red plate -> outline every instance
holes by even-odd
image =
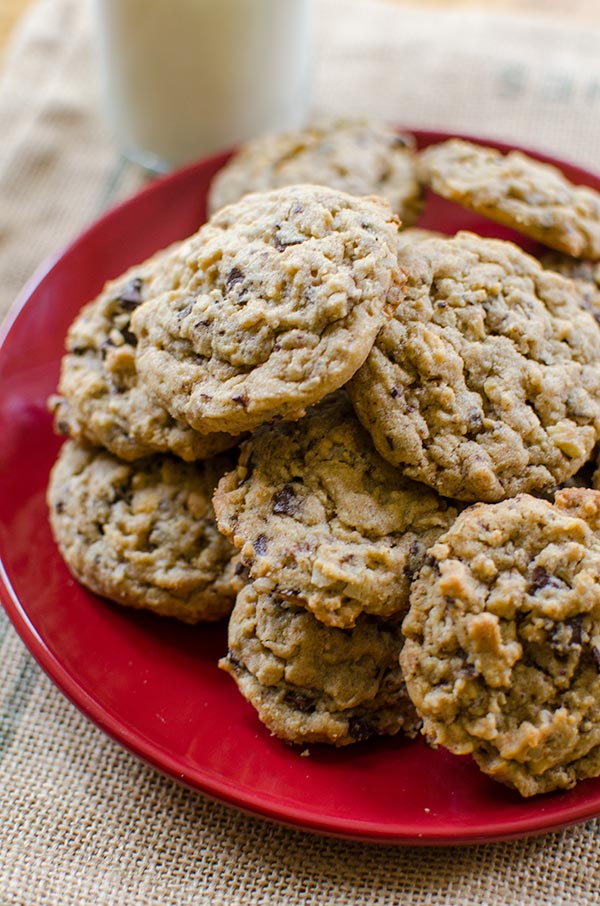
[[[226,625],[193,628],[112,605],[83,590],[69,575],[50,536],[44,496],[48,473],[61,442],[54,436],[44,402],[56,386],[65,333],[78,308],[97,293],[104,282],[172,241],[192,233],[203,220],[208,182],[227,157],[221,156],[192,166],[160,180],[101,218],[28,285],[4,326],[0,349],[0,595],[10,618],[37,661],[72,702],[117,741],[160,770],[195,789],[250,812],[315,831],[381,842],[433,844],[501,839],[556,829],[600,814],[600,779],[582,782],[574,790],[526,800],[482,775],[470,760],[398,738],[360,744],[341,750],[311,745],[309,758],[269,735],[216,662],[226,649]],[[514,234],[440,199],[431,197],[421,225],[448,232],[464,227],[488,235],[517,238]],[[562,167],[572,180],[600,190],[600,179],[565,163]],[[439,134],[419,133],[421,146],[447,137]]]

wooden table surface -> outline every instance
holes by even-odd
[[[420,6],[461,7],[465,8],[477,6],[492,10],[506,9],[514,12],[539,13],[548,15],[554,13],[574,18],[585,19],[600,19],[600,0],[402,0],[402,2],[411,2]],[[19,18],[36,0],[0,0],[0,54],[1,54]],[[399,2],[399,0],[388,0],[388,2]]]

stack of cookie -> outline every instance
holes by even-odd
[[[58,394],[51,402],[58,430],[69,436],[51,476],[48,497],[54,534],[69,568],[85,585],[114,600],[194,622],[230,614],[228,655],[221,662],[271,731],[289,742],[349,744],[379,734],[416,733],[421,725],[431,743],[473,755],[483,770],[526,795],[568,785],[600,771],[600,492],[582,485],[600,435],[600,328],[592,313],[598,290],[568,257],[551,263],[571,269],[574,280],[551,271],[513,244],[460,232],[453,239],[399,227],[416,221],[426,185],[543,241],[562,254],[600,257],[600,196],[569,184],[559,172],[519,155],[506,155],[454,140],[417,155],[412,140],[375,125],[344,123],[258,142],[244,151],[216,178],[211,197],[213,217],[198,233],[114,281],[78,316],[69,333]]]

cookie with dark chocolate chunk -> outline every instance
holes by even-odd
[[[278,418],[299,419],[307,408],[344,384],[363,362],[382,324],[392,312],[401,294],[404,276],[397,266],[397,220],[388,204],[380,198],[357,198],[328,188],[303,185],[248,196],[216,213],[176,254],[177,288],[152,299],[134,311],[131,326],[138,339],[135,367],[172,415],[202,433],[243,432]]]
[[[574,282],[542,268],[539,262],[512,243],[461,232],[451,239],[426,239],[401,249],[397,260],[408,276],[405,293],[393,316],[382,328],[366,361],[347,387],[361,422],[368,429],[381,456],[413,478],[434,488],[441,494],[467,501],[496,501],[522,492],[541,493],[552,491],[575,474],[589,458],[600,435],[600,325],[584,307],[579,289]]]
[[[415,139],[409,134],[401,133],[382,123],[361,119],[345,119],[311,124],[304,129],[264,136],[248,143],[214,178],[209,194],[209,208],[212,213],[252,192],[259,192],[294,184],[310,183],[328,186],[356,196],[376,195],[387,199],[405,227],[416,221],[423,207],[423,190],[417,177]]]
[[[339,629],[325,626],[306,610],[277,595],[270,580],[262,579],[248,585],[239,594],[229,624],[229,654],[219,663],[235,680],[242,694],[256,709],[260,719],[272,733],[289,742],[301,744],[320,742],[340,746],[400,732],[414,737],[420,723],[405,689],[398,658],[403,643],[399,621],[386,621],[363,614],[352,629]]]
[[[260,429],[243,445],[238,467],[220,481],[213,501],[220,529],[234,542],[253,577],[271,577],[276,583],[281,596],[309,609],[319,619],[332,626],[351,627],[361,612],[395,618],[406,609],[411,578],[422,562],[427,548],[448,528],[458,512],[454,504],[428,488],[409,479],[378,455],[367,432],[359,423],[343,390],[309,410],[305,418],[297,422],[281,422]]]
[[[572,184],[557,167],[537,160],[519,151],[511,151],[505,154],[496,149],[455,138],[426,148],[420,155],[419,172],[421,179],[437,193],[498,222],[506,225],[558,251],[577,257],[600,258],[600,193],[588,187]]]
[[[84,585],[96,593],[128,606],[146,609],[191,623],[203,620],[218,620],[229,613],[243,580],[235,550],[217,530],[211,498],[215,485],[231,463],[222,457],[196,463],[186,463],[174,457],[158,455],[128,463],[105,451],[67,440],[51,473],[47,496],[52,530],[61,553],[72,574]]]
[[[85,306],[72,324],[68,332],[57,394],[51,397],[49,402],[57,432],[78,440],[101,446],[129,461],[158,452],[172,452],[186,460],[206,458],[234,446],[238,439],[226,433],[202,436],[171,416],[151,391],[139,378],[135,363],[136,338],[130,327],[132,313],[160,287],[170,286],[169,259],[178,246],[173,246],[106,284],[97,298]]]
[[[402,626],[406,641],[400,659],[408,691],[423,721],[424,732],[430,741],[460,755],[471,753],[482,771],[528,796],[574,785],[580,779],[600,775],[600,491],[573,488],[559,491],[554,504],[525,494],[496,504],[477,504],[464,511],[428,552],[428,559],[413,582],[410,610]]]

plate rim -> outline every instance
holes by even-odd
[[[12,585],[6,570],[3,552],[0,548],[0,600],[9,619],[21,639],[38,664],[63,695],[88,719],[110,738],[144,763],[197,793],[247,814],[284,826],[316,834],[374,844],[436,846],[504,841],[556,831],[600,816],[600,789],[595,800],[565,806],[550,822],[544,819],[544,807],[525,817],[498,822],[488,821],[474,828],[440,824],[439,819],[434,829],[426,830],[407,825],[406,830],[390,829],[388,825],[360,819],[309,816],[295,805],[287,803],[282,807],[265,801],[265,794],[255,795],[239,790],[236,784],[208,774],[206,770],[186,771],[168,751],[108,712],[81,686],[40,634]],[[129,206],[139,204],[141,198],[164,191],[205,168],[222,166],[233,152],[226,151],[196,161],[157,178],[101,214],[59,251],[41,263],[19,293],[0,324],[0,357],[18,319],[34,294],[62,260],[103,230]],[[494,138],[402,126],[397,127],[416,136],[420,144],[428,144],[454,137],[497,148],[503,151],[519,150],[541,161],[556,165],[566,165],[584,185],[590,178],[600,182],[600,175],[567,159]]]

